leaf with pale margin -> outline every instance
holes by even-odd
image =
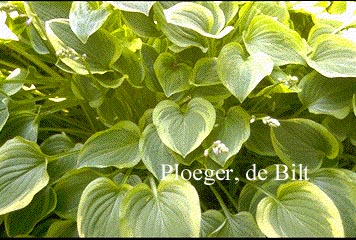
[[[91,3],[87,1],[77,1],[79,2],[73,1],[71,9],[69,15],[69,23],[72,30],[76,35],[82,42],[84,44],[87,42],[88,38],[102,26],[111,13],[108,7],[109,5],[105,3],[102,4],[96,9],[92,7],[95,3]]]
[[[287,120],[280,120],[280,126],[276,127],[271,127],[271,137],[274,148],[278,156],[286,165],[290,167],[294,164],[301,164],[305,167],[308,167],[308,171],[312,172],[319,168],[326,157],[329,159],[333,159],[339,154],[339,145],[337,139],[322,125],[309,119],[289,119]]]
[[[186,109],[180,108],[176,103],[170,100],[165,100],[156,105],[153,112],[153,122],[157,129],[158,134],[163,143],[168,147],[177,153],[185,157],[191,152],[196,149],[209,134],[214,127],[216,115],[215,109],[211,103],[202,98],[194,98],[187,104]]]
[[[241,45],[237,43],[229,43],[223,47],[218,57],[217,64],[217,68],[218,74],[222,82],[227,89],[242,103],[263,78],[271,73],[273,69],[273,62],[270,57],[262,52],[253,52],[250,56],[246,56],[243,49]]]
[[[94,180],[85,188],[81,196],[78,208],[77,220],[79,235],[81,237],[119,237],[120,233],[118,223],[120,215],[119,210],[120,205],[124,196],[133,187],[127,184],[116,185],[113,181],[105,177],[101,177]]]
[[[258,225],[264,234],[268,237],[344,237],[344,231],[341,218],[338,210],[332,200],[322,190],[312,183],[305,181],[295,181],[283,184],[278,188],[276,197],[268,196],[261,200],[257,207],[256,218]]]
[[[189,181],[181,179],[176,180],[174,175],[170,175],[161,181],[158,187],[152,186],[152,189],[145,184],[139,184],[127,193],[122,202],[120,208],[120,216],[119,227],[123,237],[199,237],[201,216],[198,192]]]
[[[176,4],[168,9],[164,10],[164,14],[166,18],[168,23],[178,26],[193,30],[205,37],[219,39],[223,37],[229,33],[233,28],[232,26],[225,27],[225,17],[223,12],[218,6],[218,5],[212,2],[208,3],[205,3],[206,7],[197,3],[191,2],[182,2]]]
[[[356,173],[346,169],[327,168],[321,169],[309,176],[311,182],[317,186],[330,197],[338,209],[342,219],[345,232],[345,237],[356,237],[355,227],[356,225],[356,217],[355,213],[356,209]]]
[[[142,157],[141,157],[143,162],[147,168],[156,178],[160,180],[164,177],[162,173],[163,164],[167,165],[174,166],[174,164],[180,164],[178,160],[182,158],[182,157],[167,147],[161,140],[158,135],[156,127],[151,122],[145,129],[142,134],[140,141],[140,150]]]
[[[137,125],[129,121],[121,121],[109,129],[96,133],[87,140],[81,150],[78,159],[78,168],[89,167],[95,167],[104,168],[110,166],[114,166],[118,168],[134,167],[140,160],[139,144],[140,134],[140,130]]]
[[[26,207],[32,200],[35,194],[37,193],[46,186],[49,180],[48,174],[46,170],[47,166],[47,160],[45,155],[41,151],[38,145],[32,142],[26,140],[21,137],[16,137],[8,141],[0,148],[1,153],[0,158],[0,215],[2,215]]]
[[[223,214],[219,211],[210,209],[202,213],[201,224],[200,237],[204,237],[203,238],[207,237],[214,231],[224,222],[225,218]]]
[[[300,64],[305,65],[306,51],[305,45],[300,35],[295,31],[290,29],[283,24],[269,16],[261,15],[257,15],[252,20],[246,32],[243,36],[244,41],[247,51],[252,55],[259,52],[263,52],[271,57],[275,65],[278,66],[289,64]]]
[[[189,89],[190,87],[189,82],[189,78],[192,71],[191,67],[184,63],[177,62],[173,54],[165,52],[165,53],[160,54],[154,63],[153,67],[159,82],[162,87],[164,92],[167,97],[170,97],[172,94],[181,92]]]
[[[351,103],[353,95],[356,91],[356,78],[345,79],[341,78],[327,78],[323,76],[315,71],[305,76],[299,83],[298,87],[302,90],[298,94],[299,99],[300,99],[304,106],[308,107],[308,109],[311,113],[318,114],[324,114],[331,115],[339,119],[345,118],[350,112],[352,107]]]
[[[113,5],[114,7],[119,9],[123,11],[134,12],[142,13],[146,15],[146,16],[150,16],[149,15],[150,10],[156,1],[106,1],[109,3]]]
[[[313,52],[308,56],[307,61],[308,65],[323,75],[329,78],[344,77],[356,77],[356,44],[350,40],[334,34],[324,34],[315,41],[313,47]]]

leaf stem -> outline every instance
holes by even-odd
[[[152,192],[153,192],[153,194],[155,197],[156,198],[158,197],[156,184],[155,181],[154,177],[151,175],[149,176],[149,180]]]
[[[238,206],[235,200],[231,195],[220,181],[217,181],[217,182],[219,186],[223,191],[224,193],[228,198],[231,203],[234,207],[237,212],[238,212]]]
[[[71,134],[76,135],[78,134],[82,136],[84,135],[86,137],[90,137],[91,135],[92,134],[84,131],[74,129],[66,128],[56,128],[46,127],[42,127],[38,129],[41,131],[48,131],[61,132],[65,132]]]
[[[215,188],[211,185],[209,185],[210,188],[213,193],[217,199],[223,211],[226,216],[230,216],[231,214],[224,202],[222,198]]]
[[[65,157],[74,155],[79,153],[80,152],[80,148],[79,150],[76,150],[62,153],[54,155],[48,156],[47,157],[48,163],[58,160]]]
[[[126,182],[129,177],[131,173],[133,168],[129,168],[126,172],[123,178],[122,179],[120,184],[122,184],[126,183]]]

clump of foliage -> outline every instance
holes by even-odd
[[[184,237],[297,237],[356,237],[356,130],[356,2],[121,2],[117,1],[39,2],[7,1],[0,4],[0,236],[71,237],[130,236]],[[183,171],[231,169],[232,179],[219,180],[219,174],[212,185],[186,177],[163,176],[163,164],[178,166],[177,175]],[[257,171],[266,169],[266,179],[246,179],[245,173],[254,165]],[[283,164],[289,167],[288,178],[276,182],[276,164]],[[305,173],[294,166],[307,167],[308,179],[298,179]]]

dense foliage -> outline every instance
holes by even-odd
[[[356,2],[122,2],[116,1],[40,2],[0,1],[0,236],[73,237],[123,236],[200,237],[293,237],[297,236],[322,237],[356,237]]]

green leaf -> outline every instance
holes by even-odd
[[[99,6],[97,6],[96,2],[91,2],[85,1],[79,2],[73,1],[69,15],[69,21],[70,27],[75,34],[81,41],[84,45],[87,42],[88,38],[100,28],[104,23],[110,14],[111,13],[108,7],[108,4],[104,3]]]
[[[132,187],[127,184],[117,185],[108,178],[102,177],[103,178],[98,178],[90,183],[84,190],[79,203],[77,219],[79,235],[81,237],[119,237],[120,235],[118,224],[120,215],[119,210],[120,205],[124,196]]]
[[[317,39],[313,45],[313,52],[309,55],[307,59],[308,65],[317,71],[321,74],[329,78],[344,77],[356,77],[356,44],[350,40],[334,34],[324,34]]]
[[[238,106],[236,106],[229,109],[224,119],[212,131],[205,141],[205,148],[209,148],[215,141],[220,140],[228,148],[228,152],[224,153],[216,154],[212,151],[209,151],[210,158],[220,165],[224,166],[227,160],[231,157],[235,155],[239,152],[241,148],[243,143],[249,138],[250,132],[250,128],[249,124],[250,118],[249,114],[242,108]]]
[[[217,68],[218,74],[222,82],[233,95],[242,103],[252,91],[263,78],[271,73],[273,69],[273,63],[270,57],[262,52],[254,52],[249,56],[246,55],[241,45],[237,43],[229,43],[223,47],[219,55],[217,62]]]
[[[247,147],[246,148],[260,155],[269,156],[276,156],[276,154],[271,140],[270,129],[269,127],[262,123],[262,121],[257,121],[251,124],[250,125],[251,133],[249,139],[243,144]]]
[[[161,101],[154,109],[153,114],[153,122],[157,129],[158,134],[163,143],[168,147],[177,153],[185,157],[191,152],[198,147],[209,134],[214,127],[216,115],[215,110],[211,103],[202,98],[193,98],[187,105],[185,109],[179,107],[175,102],[168,100]]]
[[[172,94],[181,92],[189,89],[190,87],[189,81],[190,75],[192,71],[191,67],[184,63],[177,62],[176,58],[173,54],[165,52],[165,53],[160,54],[154,63],[153,67],[158,80],[163,89],[164,92],[167,97],[170,97]]]
[[[49,177],[46,170],[47,166],[47,160],[45,155],[41,151],[39,147],[34,143],[26,140],[21,137],[16,137],[8,141],[0,148],[1,153],[0,158],[0,215],[24,208],[31,202],[35,194],[45,187],[49,181]]]
[[[29,71],[25,69],[21,68],[15,68],[11,73],[5,80],[5,83],[1,83],[1,87],[0,89],[6,93],[9,96],[16,94],[17,92],[21,90],[21,89],[24,84],[22,83],[16,83],[14,82],[20,81],[24,81],[27,77],[29,75]]]
[[[28,15],[31,16],[32,11],[30,11],[29,6],[33,9],[35,14],[39,17],[43,24],[44,24],[44,22],[49,20],[59,18],[68,19],[72,3],[71,1],[63,1],[65,2],[59,1],[48,2],[42,1],[44,2],[38,2],[35,1],[31,2],[25,2],[25,8]]]
[[[114,7],[119,9],[123,11],[134,12],[142,13],[146,15],[147,16],[149,15],[149,11],[156,1],[108,1],[108,3],[112,4]]]
[[[233,28],[232,26],[225,27],[225,17],[223,11],[219,8],[217,4],[212,2],[207,2],[202,5],[192,2],[181,2],[176,4],[168,9],[164,10],[164,14],[168,23],[172,24],[192,30],[200,34],[205,37],[219,39],[223,37],[229,33]]]
[[[319,188],[313,184],[305,181],[294,181],[289,183],[283,184],[278,188],[276,197],[265,197],[258,205],[256,218],[258,225],[264,234],[268,237],[344,237],[344,232],[341,218],[338,210],[332,200]]]
[[[62,218],[76,220],[77,218],[77,212],[80,198],[84,190],[88,184],[97,178],[102,176],[100,174],[90,169],[86,168],[84,169],[75,169],[69,172],[60,179],[55,185],[54,189],[57,195],[57,203],[56,208],[54,212]]]
[[[244,212],[238,212],[240,213],[234,215],[230,214],[226,217],[226,219],[219,228],[214,231],[210,236],[221,238],[228,237],[264,237],[264,235],[259,228],[256,223],[256,222],[251,213],[243,211]]]
[[[141,183],[143,183],[142,182],[141,178],[137,175],[133,175],[125,176],[125,174],[120,172],[121,173],[119,173],[113,177],[113,181],[118,185],[125,183],[132,186],[135,186]],[[123,182],[124,181],[126,182]]]
[[[5,98],[1,92],[0,95],[1,99],[0,104],[0,132],[6,123],[9,117],[8,104],[9,99],[6,96]]]
[[[145,83],[148,89],[152,91],[160,92],[164,92],[155,74],[154,69],[154,63],[158,57],[159,55],[155,48],[149,45],[144,43],[141,48],[140,54],[140,58],[141,58],[144,65],[145,71]]]
[[[78,168],[89,167],[95,167],[104,168],[110,166],[114,166],[118,168],[134,167],[140,160],[139,144],[140,134],[140,130],[137,125],[129,121],[121,121],[111,128],[104,131],[98,132],[93,135],[85,142],[83,147],[80,152],[78,160]]]
[[[239,8],[239,4],[238,2],[230,1],[223,1],[218,4],[220,9],[223,11],[225,19],[225,23],[228,24],[231,22],[238,12]]]
[[[127,24],[131,29],[133,31],[138,35],[144,37],[160,37],[162,33],[157,30],[156,26],[152,17],[153,16],[146,16],[145,14],[134,12],[122,12],[122,14]]]
[[[161,140],[157,132],[156,128],[153,124],[149,124],[145,129],[142,134],[140,141],[140,149],[142,157],[141,157],[143,162],[147,168],[156,178],[160,180],[164,177],[162,174],[163,165],[167,165],[174,166],[174,164],[179,164],[179,159],[181,159],[181,156],[174,152],[165,145]]]
[[[64,133],[60,134],[56,134],[51,136],[42,142],[40,146],[42,152],[48,155],[55,155],[69,150],[75,146],[75,145],[71,139]]]
[[[57,220],[59,221],[55,221],[49,228],[46,235],[44,236],[47,238],[55,238],[53,237],[60,238],[78,238],[79,236],[77,230],[77,223],[73,220]]]
[[[197,61],[193,69],[192,75],[190,80],[193,85],[198,86],[209,86],[219,84],[221,84],[221,82],[218,75],[217,68],[217,58],[213,57],[215,58],[202,58]]]
[[[305,65],[306,49],[301,37],[298,33],[290,29],[280,22],[273,19],[273,17],[261,15],[257,15],[252,20],[244,36],[244,41],[247,51],[252,55],[259,52],[263,52],[271,57],[275,65],[278,66],[289,64],[300,64]]]
[[[200,237],[205,238],[207,237],[214,231],[223,223],[225,219],[224,215],[220,212],[216,210],[208,210],[203,213],[202,212],[201,224]]]
[[[320,124],[308,119],[289,119],[287,120],[280,120],[280,127],[271,128],[271,136],[273,145],[277,155],[286,165],[290,167],[294,164],[301,164],[305,167],[307,167],[310,172],[317,170],[321,165],[326,156],[329,159],[333,159],[339,154],[339,145],[336,139],[325,127]]]
[[[356,119],[352,113],[343,119],[339,119],[329,116],[325,118],[322,122],[323,126],[324,126],[336,137],[339,142],[342,142],[352,135],[353,132],[356,127]]]
[[[109,34],[106,30],[100,29],[98,30],[90,36],[85,44],[82,43],[71,30],[68,20],[62,19],[54,19],[46,22],[46,30],[49,40],[52,44],[56,52],[64,51],[71,48],[75,55],[71,57],[64,57],[60,58],[60,61],[75,72],[79,74],[86,75],[88,74],[87,66],[91,73],[95,73],[102,74],[110,70],[111,65],[120,57],[122,49],[117,38]],[[85,62],[82,58],[84,53],[86,55]],[[57,66],[61,67],[61,65],[57,62]],[[68,69],[62,69],[66,71]]]
[[[31,203],[24,208],[10,213],[6,216],[5,221],[5,225],[8,235],[13,237],[21,235],[29,234],[33,229],[37,223],[46,217],[49,213],[53,211],[56,205],[56,195],[53,189],[49,187],[45,188],[35,195]]]
[[[174,175],[170,175],[161,181],[157,189],[155,185],[150,188],[145,184],[138,185],[128,192],[121,203],[120,210],[120,218],[119,227],[123,237],[199,237],[201,216],[201,213],[198,194],[193,186],[187,181],[180,178],[176,180]]]
[[[353,110],[356,117],[356,94],[353,95],[352,103],[353,109]]]
[[[37,140],[38,130],[38,124],[35,120],[36,116],[32,112],[26,111],[19,111],[11,115],[10,113],[10,115],[0,134],[0,146],[8,140],[17,136],[20,136],[27,140],[35,142]]]
[[[324,114],[331,115],[339,119],[345,118],[349,113],[352,107],[351,103],[353,95],[356,91],[356,78],[352,79],[334,78],[327,78],[314,71],[313,72],[305,76],[300,82],[298,86],[302,90],[298,94],[299,99],[300,99],[304,106],[307,106],[310,112],[316,114]]]
[[[321,169],[311,175],[310,176],[310,181],[317,186],[330,197],[338,209],[342,219],[345,232],[345,237],[355,237],[356,235],[355,231],[356,221],[356,217],[355,213],[356,209],[356,174],[350,170],[344,169],[340,169],[324,168],[326,169]]]

